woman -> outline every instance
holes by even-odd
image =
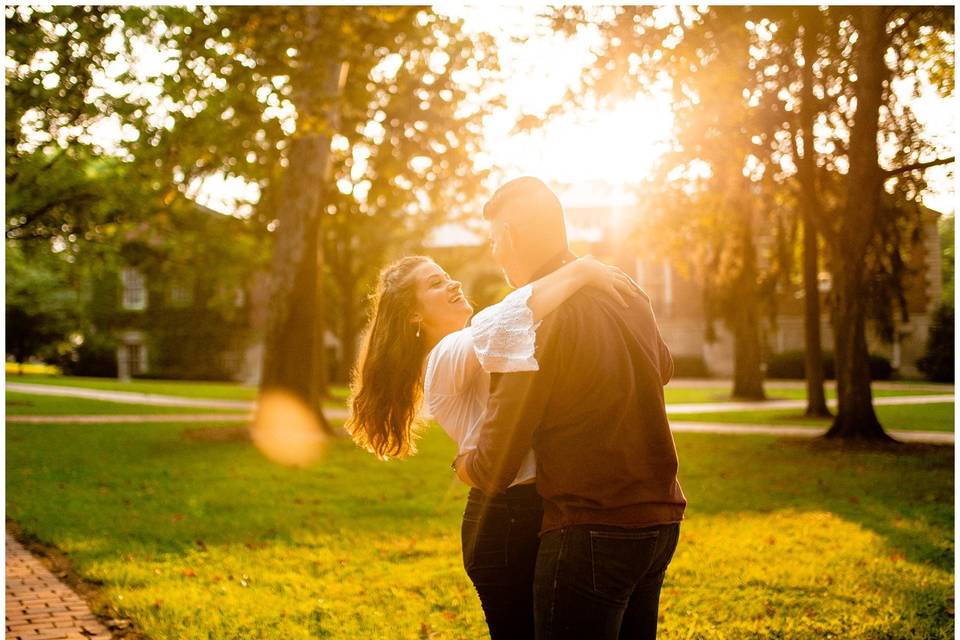
[[[503,301],[482,311],[469,323],[474,310],[463,294],[460,284],[429,258],[414,255],[400,260],[383,269],[373,300],[373,309],[352,385],[352,414],[346,425],[355,441],[383,459],[413,455],[419,426],[420,405],[424,399],[430,413],[457,443],[460,454],[475,447],[479,425],[486,407],[490,373],[536,370],[535,333],[538,322],[583,286],[601,287],[626,306],[623,295],[637,295],[636,285],[623,273],[588,257],[572,261],[548,275],[509,294]],[[478,593],[492,638],[533,638],[532,584],[543,507],[535,488],[535,461],[531,451],[508,491],[492,498],[473,488],[469,494],[461,529],[464,566]]]

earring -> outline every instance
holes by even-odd
[[[418,328],[416,333],[416,337],[419,338],[421,334],[421,325],[422,321],[420,320],[418,320]]]

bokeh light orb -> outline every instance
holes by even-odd
[[[317,416],[301,399],[290,393],[277,390],[271,390],[263,393],[259,398],[257,410],[250,428],[251,440],[264,456],[275,463],[293,467],[306,467],[316,462],[322,457],[328,443],[329,437],[322,428]]]

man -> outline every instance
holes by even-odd
[[[537,638],[655,638],[659,595],[665,572],[675,550],[686,501],[677,480],[678,461],[665,410],[663,387],[671,377],[674,363],[659,333],[648,297],[639,295],[627,309],[597,291],[584,287],[542,323],[537,332],[536,355],[540,368],[537,372],[494,374],[477,448],[460,456],[454,464],[462,479],[491,495],[505,490],[531,446],[537,458],[537,489],[544,500],[544,515],[534,581],[534,613]],[[504,184],[483,208],[489,222],[493,254],[514,287],[546,275],[574,258],[567,245],[562,208],[555,194],[537,178],[523,177]]]

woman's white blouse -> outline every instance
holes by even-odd
[[[533,321],[533,315],[527,303],[532,292],[531,284],[511,292],[501,302],[485,309],[474,316],[469,326],[445,336],[432,350],[428,356],[424,382],[425,409],[458,444],[460,454],[476,448],[480,423],[485,411],[489,393],[490,374],[523,371],[537,371],[539,367],[534,355],[537,325]],[[535,460],[532,450],[525,458],[511,486],[535,479]]]

